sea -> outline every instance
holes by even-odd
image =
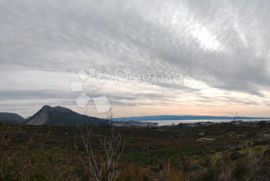
[[[204,119],[206,120],[200,119],[201,120],[195,119],[197,120],[150,120],[144,121],[146,120],[140,120],[143,122],[148,123],[146,122],[155,123],[159,125],[157,126],[166,126],[177,125],[181,123],[189,124],[196,123],[210,122],[215,123],[227,123],[233,121],[235,121],[234,120],[228,119]],[[270,121],[270,119],[241,119],[241,121],[246,122],[251,122],[266,121]],[[240,121],[238,120],[236,120],[236,121]]]

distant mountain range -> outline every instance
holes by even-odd
[[[218,116],[201,116],[183,115],[158,115],[156,116],[149,116],[133,117],[129,117],[115,118],[112,120],[117,121],[153,121],[157,120],[161,121],[176,120],[232,120],[237,119],[235,120],[248,119],[259,119],[257,120],[264,119],[270,119],[270,118],[262,117],[236,117]]]
[[[109,121],[104,119],[82,115],[71,110],[60,106],[55,107],[47,106],[47,105],[42,107],[39,111],[29,118],[25,119],[19,115],[14,113],[0,113],[0,122],[4,123],[17,124],[23,123],[29,125],[62,125],[66,126],[87,125],[109,125]],[[197,121],[204,120],[246,120],[250,119],[255,120],[261,120],[266,119],[270,120],[270,118],[262,117],[237,117],[215,116],[205,116],[177,115],[159,115],[155,116],[151,116],[133,117],[115,118],[112,120],[116,122],[123,121],[166,121],[171,120],[169,121],[178,120],[199,120]]]
[[[87,115],[82,115],[71,110],[60,106],[56,107],[45,106],[26,121],[26,124],[31,125],[63,125],[67,126],[82,125],[108,125],[108,121],[106,120],[93,117],[85,116]]]
[[[17,114],[13,113],[0,113],[0,122],[4,123],[19,124],[24,122],[25,120],[24,118]]]
[[[29,118],[25,120],[24,118],[16,114],[10,113],[0,113],[0,122],[5,123],[15,124],[22,123],[29,125],[62,125],[66,126],[87,125],[107,125],[109,124],[108,120],[82,115],[71,110],[63,107],[57,106],[59,107],[52,107],[46,105],[46,106],[42,107],[39,111]]]

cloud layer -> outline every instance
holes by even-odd
[[[91,0],[61,0],[57,1],[49,0],[45,1],[35,0],[0,0],[0,46],[1,50],[0,55],[0,88],[1,106],[5,110],[12,110],[12,106],[7,106],[5,101],[19,98],[29,105],[32,100],[39,100],[48,101],[48,97],[58,99],[53,104],[72,103],[73,96],[68,86],[74,78],[73,74],[91,68],[98,70],[104,74],[105,85],[99,91],[93,92],[88,91],[88,95],[107,94],[116,105],[161,105],[165,104],[176,105],[183,105],[187,99],[191,99],[194,105],[219,102],[228,105],[228,101],[237,104],[245,104],[250,101],[239,100],[239,93],[245,99],[252,99],[252,105],[261,105],[267,100],[270,81],[269,72],[270,44],[270,16],[269,12],[270,2],[266,0],[257,1],[237,0],[208,0],[204,1],[196,0],[138,0],[134,1],[122,0],[103,1]],[[201,97],[179,93],[172,93],[165,90],[175,87],[175,83],[157,83],[153,80],[145,82],[131,81],[119,84],[115,79],[115,72],[121,70],[128,70],[130,74],[144,75],[158,73],[164,75],[172,75],[181,74],[187,82],[186,86],[200,89],[202,84],[207,91],[202,91]],[[192,86],[189,81],[196,81]]]

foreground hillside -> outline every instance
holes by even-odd
[[[170,181],[191,180],[267,180],[270,176],[270,123],[263,122],[255,124],[248,124],[244,123],[236,124],[221,124],[206,126],[189,127],[183,126],[156,128],[115,128],[114,132],[121,135],[124,144],[122,153],[118,164],[119,170],[117,180],[124,181],[132,180],[136,181],[159,180]],[[90,180],[92,177],[88,167],[82,164],[82,160],[87,160],[87,151],[83,142],[84,135],[88,134],[92,146],[100,159],[104,157],[100,140],[104,138],[109,138],[111,134],[111,129],[107,127],[90,127],[86,128],[19,125],[14,126],[4,125],[0,125],[1,144],[0,147],[0,180]]]

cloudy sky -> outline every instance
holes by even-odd
[[[241,115],[252,116],[270,116],[270,78],[269,74],[270,66],[270,1],[266,0],[164,0],[53,0],[0,0],[0,111],[16,112],[25,116],[29,116],[46,104],[54,106],[59,105],[71,108],[76,111],[102,117],[106,108],[100,108],[100,104],[110,101],[115,116],[126,116],[166,114],[233,115],[237,112]]]

